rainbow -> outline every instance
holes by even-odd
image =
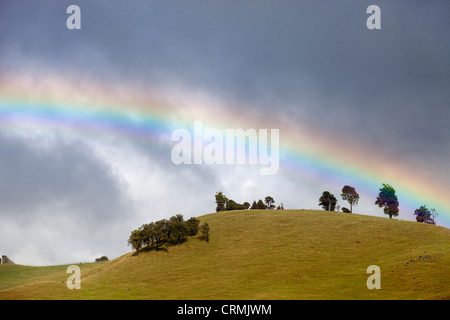
[[[33,125],[69,130],[71,134],[79,134],[97,138],[119,134],[126,141],[149,144],[157,147],[170,155],[170,148],[174,146],[170,139],[171,132],[176,128],[192,126],[194,120],[201,120],[211,128],[223,129],[228,128],[280,128],[280,174],[287,178],[298,177],[299,181],[324,181],[328,184],[338,187],[348,183],[356,187],[362,196],[369,197],[374,200],[382,183],[389,183],[396,189],[401,206],[399,219],[407,215],[411,221],[413,210],[424,204],[431,208],[435,208],[439,214],[438,224],[450,227],[450,205],[446,203],[446,183],[420,174],[420,168],[407,167],[398,162],[400,158],[369,148],[356,139],[352,139],[322,129],[310,127],[307,123],[292,122],[288,119],[266,119],[241,106],[233,106],[228,109],[213,100],[203,104],[187,99],[186,105],[182,98],[174,101],[165,98],[166,92],[152,92],[134,85],[115,87],[110,87],[97,83],[89,83],[49,76],[39,81],[28,78],[18,78],[10,75],[0,77],[0,122],[2,131],[14,128],[19,123],[33,123]]]

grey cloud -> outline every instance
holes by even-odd
[[[18,138],[7,138],[1,135],[0,140],[1,149],[0,154],[0,174],[2,182],[0,186],[0,206],[5,214],[13,211],[17,215],[19,210],[26,212],[31,210],[39,203],[45,203],[53,199],[64,202],[78,209],[82,212],[105,214],[112,201],[117,202],[116,207],[120,207],[120,190],[116,182],[102,164],[89,154],[89,150],[85,145],[73,143],[67,144],[62,142],[48,150],[34,148]]]
[[[59,141],[50,148],[45,149],[31,145],[34,141],[1,134],[0,139],[0,232],[2,251],[13,257],[30,245],[35,246],[34,253],[40,255],[40,261],[54,262],[69,257],[76,254],[77,250],[82,250],[100,253],[102,249],[118,255],[111,243],[117,244],[117,239],[112,235],[118,231],[117,226],[126,221],[131,205],[130,200],[123,196],[121,180],[114,176],[104,164],[93,156],[92,151],[80,141],[75,142]],[[15,261],[19,263],[32,262],[21,256],[22,261]],[[76,243],[83,244],[75,251]]]

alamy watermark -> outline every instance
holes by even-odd
[[[279,169],[279,129],[270,129],[270,136],[267,128],[258,130],[250,128],[244,131],[243,129],[226,129],[224,132],[217,129],[207,129],[203,130],[203,123],[200,121],[194,121],[193,133],[183,128],[177,129],[172,132],[171,140],[178,142],[173,148],[171,154],[171,159],[173,163],[177,165],[184,164],[205,164],[209,165],[218,164],[239,164],[260,165],[260,175],[273,175],[277,173]]]
[[[81,10],[79,6],[75,5],[71,5],[66,8],[66,13],[71,15],[66,19],[66,25],[67,29],[72,30],[81,30]],[[366,21],[366,25],[369,30],[381,29],[381,10],[379,6],[375,5],[370,5],[365,12],[370,15]]]
[[[74,289],[81,289],[81,270],[79,266],[75,265],[71,265],[67,268],[66,272],[71,274],[73,274],[67,278],[66,284],[67,288],[71,290]]]
[[[368,267],[366,272],[369,274],[372,273],[372,275],[368,277],[367,281],[366,282],[367,287],[369,290],[376,289],[381,289],[381,271],[379,266],[375,265],[372,265]]]

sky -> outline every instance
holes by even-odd
[[[397,190],[400,204],[399,219],[415,221],[414,210],[424,204],[439,211],[438,224],[450,228],[450,212],[446,211],[445,191],[450,189],[450,125],[450,42],[449,1],[299,1],[236,0],[230,1],[183,0],[147,1],[66,0],[0,1],[0,252],[19,264],[42,265],[89,262],[104,255],[115,258],[130,251],[127,242],[130,232],[142,224],[180,214],[187,218],[215,211],[214,195],[218,190],[237,202],[258,200],[270,195],[287,209],[319,209],[318,200],[323,191],[328,190],[337,197],[341,206],[349,206],[340,197],[343,185],[352,185],[360,194],[359,204],[353,208],[355,213],[386,217],[374,203],[382,183],[389,183]],[[281,150],[280,170],[274,175],[261,175],[258,165],[175,165],[171,160],[171,130],[192,126],[194,120],[212,128],[279,129]],[[366,25],[368,5],[377,4],[381,10],[381,30],[369,30]],[[69,30],[66,26],[68,6],[75,4],[81,8],[81,30]]]

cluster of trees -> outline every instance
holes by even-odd
[[[224,195],[222,191],[218,191],[215,196],[216,208],[216,212],[222,211],[233,210],[239,210],[258,209],[262,210],[267,209],[275,209],[275,200],[270,196],[265,197],[264,203],[260,198],[258,201],[253,201],[251,206],[249,202],[245,202],[241,205],[233,200],[229,199]],[[279,210],[284,210],[283,203],[282,203],[276,208]]]
[[[99,258],[97,258],[96,257],[95,262],[105,262],[109,261],[109,260],[107,256],[103,256]]]
[[[379,193],[375,202],[375,204],[382,208],[385,214],[391,218],[399,215],[399,202],[394,188],[388,184],[382,184],[382,188],[379,189]],[[358,204],[359,199],[359,195],[353,187],[347,185],[343,187],[341,196],[343,200],[348,202],[350,205],[350,209],[342,206],[342,211],[348,213],[352,213],[352,207]],[[414,213],[418,222],[423,222],[431,224],[435,224],[435,220],[438,215],[435,209],[428,209],[425,204],[418,209],[416,209]],[[338,201],[335,196],[328,191],[324,191],[319,199],[319,204],[324,210],[333,211],[340,211],[340,206],[336,204]]]
[[[437,218],[438,214],[435,209],[429,209],[425,206],[427,205],[422,205],[420,208],[415,210],[414,215],[416,215],[416,221],[422,223],[435,224],[435,219]]]
[[[350,205],[350,210],[343,206],[342,211],[345,212],[352,213],[352,209],[353,205],[357,205],[359,200],[359,195],[353,187],[347,185],[343,187],[341,196],[343,200],[348,202]],[[322,206],[323,209],[329,211],[340,211],[340,206],[336,204],[338,201],[336,197],[328,191],[324,191],[319,199],[319,206]]]
[[[15,263],[6,256],[7,255],[2,255],[0,261],[0,263],[7,264],[13,264]]]
[[[216,212],[222,211],[233,210],[246,210],[250,208],[250,203],[246,202],[242,204],[238,203],[231,199],[229,199],[224,195],[222,191],[216,193],[215,197],[216,205]]]
[[[137,252],[139,255],[139,250],[144,247],[149,248],[147,249],[153,248],[157,250],[164,246],[179,245],[186,241],[188,237],[197,235],[199,231],[202,233],[201,239],[209,242],[209,226],[206,222],[200,226],[200,221],[193,217],[185,221],[182,215],[178,214],[167,219],[163,219],[155,222],[144,224],[139,228],[132,231],[128,241],[128,245],[131,245]]]

